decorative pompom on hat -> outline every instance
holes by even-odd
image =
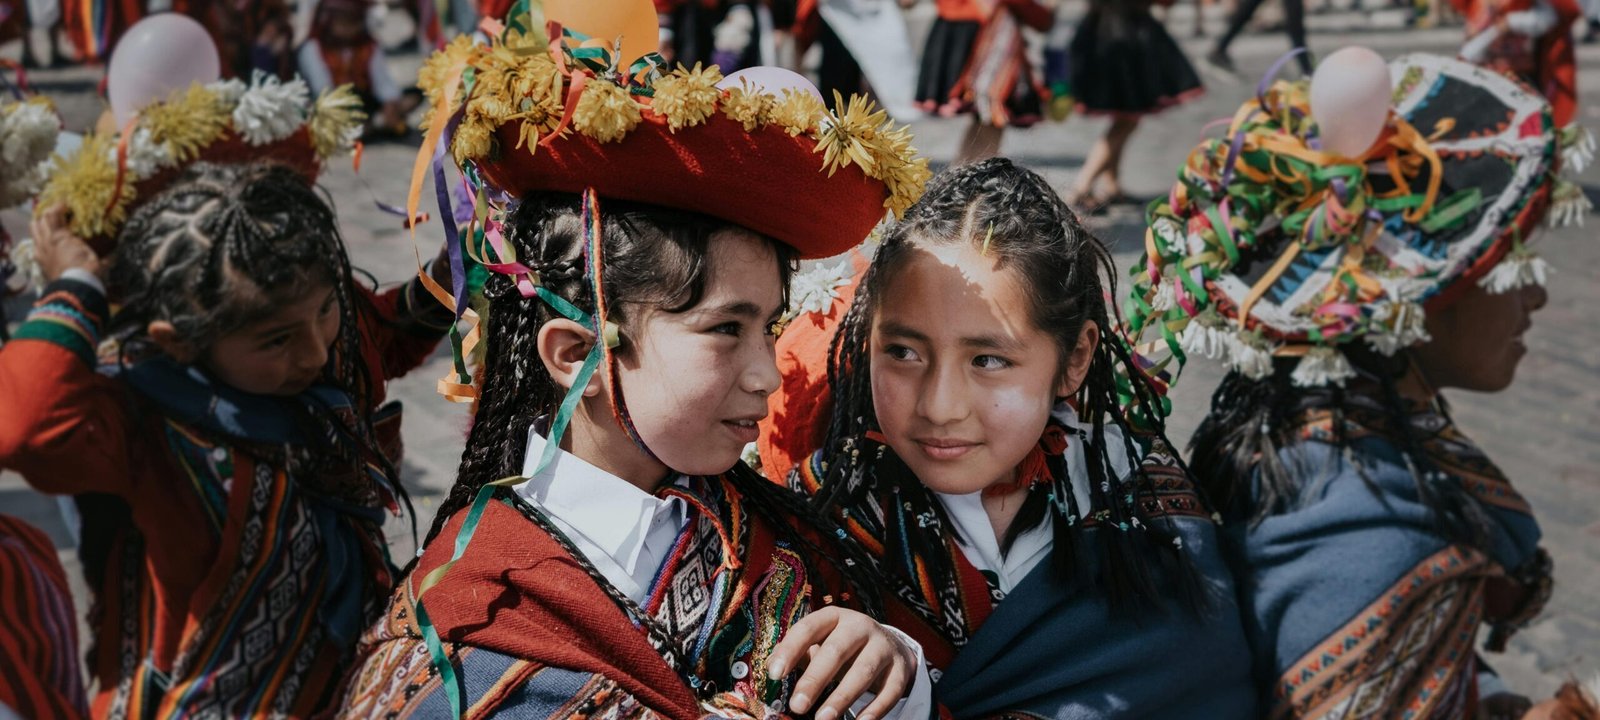
[[[1299,357],[1292,379],[1299,386],[1341,385],[1355,372],[1338,348],[1357,341],[1389,356],[1428,338],[1423,324],[1426,311],[1446,305],[1474,282],[1496,293],[1543,281],[1546,267],[1525,245],[1547,214],[1553,223],[1580,221],[1589,208],[1577,186],[1556,177],[1565,144],[1569,169],[1585,164],[1593,146],[1585,133],[1555,131],[1548,102],[1515,80],[1454,59],[1417,54],[1389,63],[1394,102],[1379,140],[1358,158],[1323,152],[1309,107],[1309,83],[1275,82],[1238,110],[1225,137],[1204,142],[1191,153],[1169,195],[1149,207],[1145,254],[1133,270],[1133,289],[1124,310],[1130,337],[1158,379],[1193,354],[1223,360],[1234,370],[1258,379],[1272,373],[1274,357]]]
[[[40,95],[15,102],[0,102],[0,167],[5,169],[0,176],[0,209],[10,208],[31,200],[42,190],[61,129],[61,122],[56,110],[49,100]],[[0,296],[30,286],[37,286],[42,282],[33,255],[31,241],[25,240],[13,245],[4,229],[0,227]],[[12,283],[18,272],[22,273],[20,282]]]
[[[241,163],[270,159],[288,165],[314,182],[325,160],[353,149],[365,120],[360,101],[348,86],[332,89],[313,101],[308,86],[299,77],[285,83],[272,76],[259,75],[249,85],[236,79],[189,86],[143,108],[135,119],[116,134],[91,134],[71,157],[57,157],[38,204],[41,209],[62,202],[70,212],[69,228],[102,255],[110,254],[123,223],[140,202],[156,196],[194,162]]]

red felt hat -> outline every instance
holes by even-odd
[[[728,221],[795,247],[803,258],[831,257],[858,245],[885,216],[885,186],[852,164],[830,175],[822,170],[815,141],[805,136],[790,137],[785,130],[773,124],[747,132],[740,123],[720,114],[708,119],[703,126],[672,132],[664,116],[645,110],[638,125],[620,142],[602,143],[578,133],[530,153],[520,150],[505,152],[499,161],[478,164],[483,177],[496,187],[518,196],[535,191],[579,192],[592,187],[600,197],[646,203],[693,211]],[[502,149],[516,147],[518,129],[507,124],[496,132]]]
[[[857,96],[831,114],[804,78],[779,68],[758,68],[749,82],[723,77],[716,67],[665,71],[653,53],[619,69],[606,45],[552,24],[551,40],[512,28],[483,45],[459,40],[430,59],[419,77],[437,111],[428,143],[444,143],[469,178],[516,197],[535,192],[594,192],[602,199],[617,199],[689,210],[722,219],[789,244],[807,259],[835,255],[860,243],[889,212],[899,213],[916,200],[929,174],[926,159],[916,157],[907,130],[892,127],[886,114]]]
[[[328,158],[349,150],[365,118],[359,100],[348,87],[338,88],[313,101],[302,79],[286,83],[267,77],[246,85],[235,80],[187,87],[141,109],[138,118],[119,133],[89,135],[76,153],[56,160],[37,206],[42,209],[61,203],[69,210],[69,228],[103,256],[111,253],[125,220],[142,204],[164,192],[196,162],[231,164],[270,161],[287,165],[313,183]]]

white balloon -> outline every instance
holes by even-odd
[[[1329,55],[1318,66],[1311,80],[1310,93],[1311,114],[1317,123],[1322,150],[1348,158],[1358,157],[1371,147],[1386,125],[1392,100],[1392,87],[1387,63],[1375,52],[1365,47],[1354,46],[1344,48]]]
[[[107,91],[118,130],[122,129],[143,107],[193,83],[208,84],[220,78],[220,62],[214,41],[204,27],[185,15],[168,12],[149,16],[130,26],[114,48],[107,72]]]

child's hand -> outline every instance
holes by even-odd
[[[869,617],[859,612],[835,607],[827,607],[808,615],[788,630],[769,658],[769,677],[777,680],[803,664],[806,670],[796,683],[788,707],[795,713],[813,712],[815,720],[836,720],[865,693],[872,692],[877,696],[858,716],[861,720],[881,719],[911,688],[917,673],[917,653]],[[831,683],[837,686],[820,705],[816,701]]]
[[[36,215],[30,222],[30,230],[35,249],[35,257],[46,283],[59,279],[64,272],[71,268],[80,268],[103,279],[105,268],[101,260],[90,246],[71,232],[67,222],[65,205],[58,204]]]

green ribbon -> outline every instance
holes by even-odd
[[[447,562],[426,575],[419,587],[416,603],[416,619],[433,663],[445,688],[455,720],[462,718],[465,708],[460,685],[452,663],[446,654],[441,640],[424,608],[423,597],[428,590],[439,583],[466,551],[476,533],[486,507],[496,488],[513,486],[524,479],[524,475],[513,475],[486,484],[478,490],[462,526],[456,535],[452,557]],[[549,428],[545,445],[538,461],[529,477],[537,476],[551,464],[578,403],[601,362],[604,345],[613,335],[610,327],[597,332],[597,337],[575,379],[562,401]],[[594,329],[594,318],[571,303],[540,286],[535,288],[540,298],[565,317]]]

